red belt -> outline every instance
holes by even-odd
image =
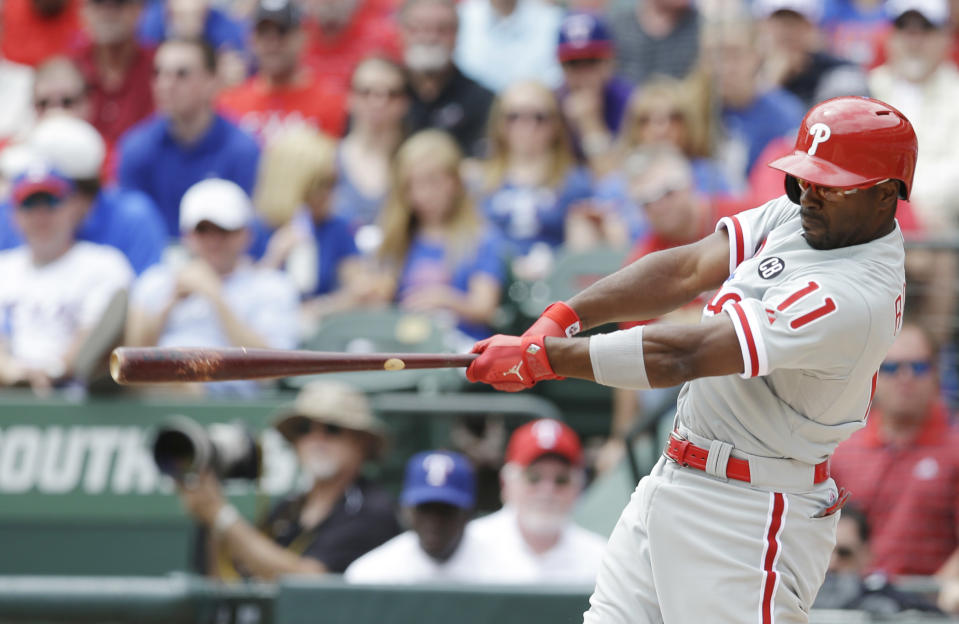
[[[664,450],[665,456],[685,467],[690,467],[702,470],[706,469],[709,451],[694,445],[687,439],[672,431]],[[751,482],[750,470],[748,461],[744,459],[729,457],[726,468],[726,477],[746,482]],[[829,462],[826,460],[814,466],[814,484],[822,483],[830,477]]]

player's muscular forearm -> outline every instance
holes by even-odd
[[[584,330],[609,322],[650,319],[663,315],[690,301],[703,292],[718,288],[728,276],[729,256],[729,243],[725,230],[721,230],[695,243],[651,254],[600,280],[570,299],[567,303],[578,313]]]
[[[643,363],[637,362],[637,366],[644,365],[649,383],[652,387],[671,387],[696,378],[741,373],[744,369],[740,347],[731,320],[724,314],[705,320],[697,326],[658,324],[646,327],[643,334]],[[550,364],[557,375],[595,381],[589,350],[589,338],[560,338],[546,337],[545,344]]]

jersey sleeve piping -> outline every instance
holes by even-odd
[[[750,231],[740,221],[735,215],[728,217],[723,217],[718,223],[716,229],[725,228],[729,234],[730,248],[729,270],[730,276],[742,262],[752,257],[755,251]]]
[[[741,348],[744,365],[744,372],[739,376],[746,379],[754,377],[767,375],[769,371],[768,357],[761,333],[759,329],[760,325],[751,308],[742,306],[739,302],[731,302],[722,308],[730,316]]]

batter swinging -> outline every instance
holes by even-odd
[[[482,355],[468,368],[468,377],[514,392],[542,380],[573,376],[625,388],[666,387],[686,382],[680,396],[675,430],[653,472],[641,481],[612,533],[585,623],[804,623],[827,568],[844,495],[829,476],[828,458],[837,444],[864,424],[878,368],[902,323],[904,277],[902,236],[894,217],[898,198],[909,198],[918,145],[911,123],[897,110],[872,98],[841,97],[817,104],[804,117],[793,153],[770,164],[786,173],[786,195],[720,222],[715,233],[694,244],[646,256],[562,303],[553,304],[522,337],[494,336],[473,348]],[[710,290],[717,290],[698,326],[653,325],[586,338],[564,337],[603,323],[657,317]]]

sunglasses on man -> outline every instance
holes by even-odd
[[[881,363],[879,371],[884,374],[889,375],[897,374],[902,369],[908,369],[914,377],[921,377],[926,375],[932,370],[932,363],[927,360],[915,360],[913,361],[888,361]]]

